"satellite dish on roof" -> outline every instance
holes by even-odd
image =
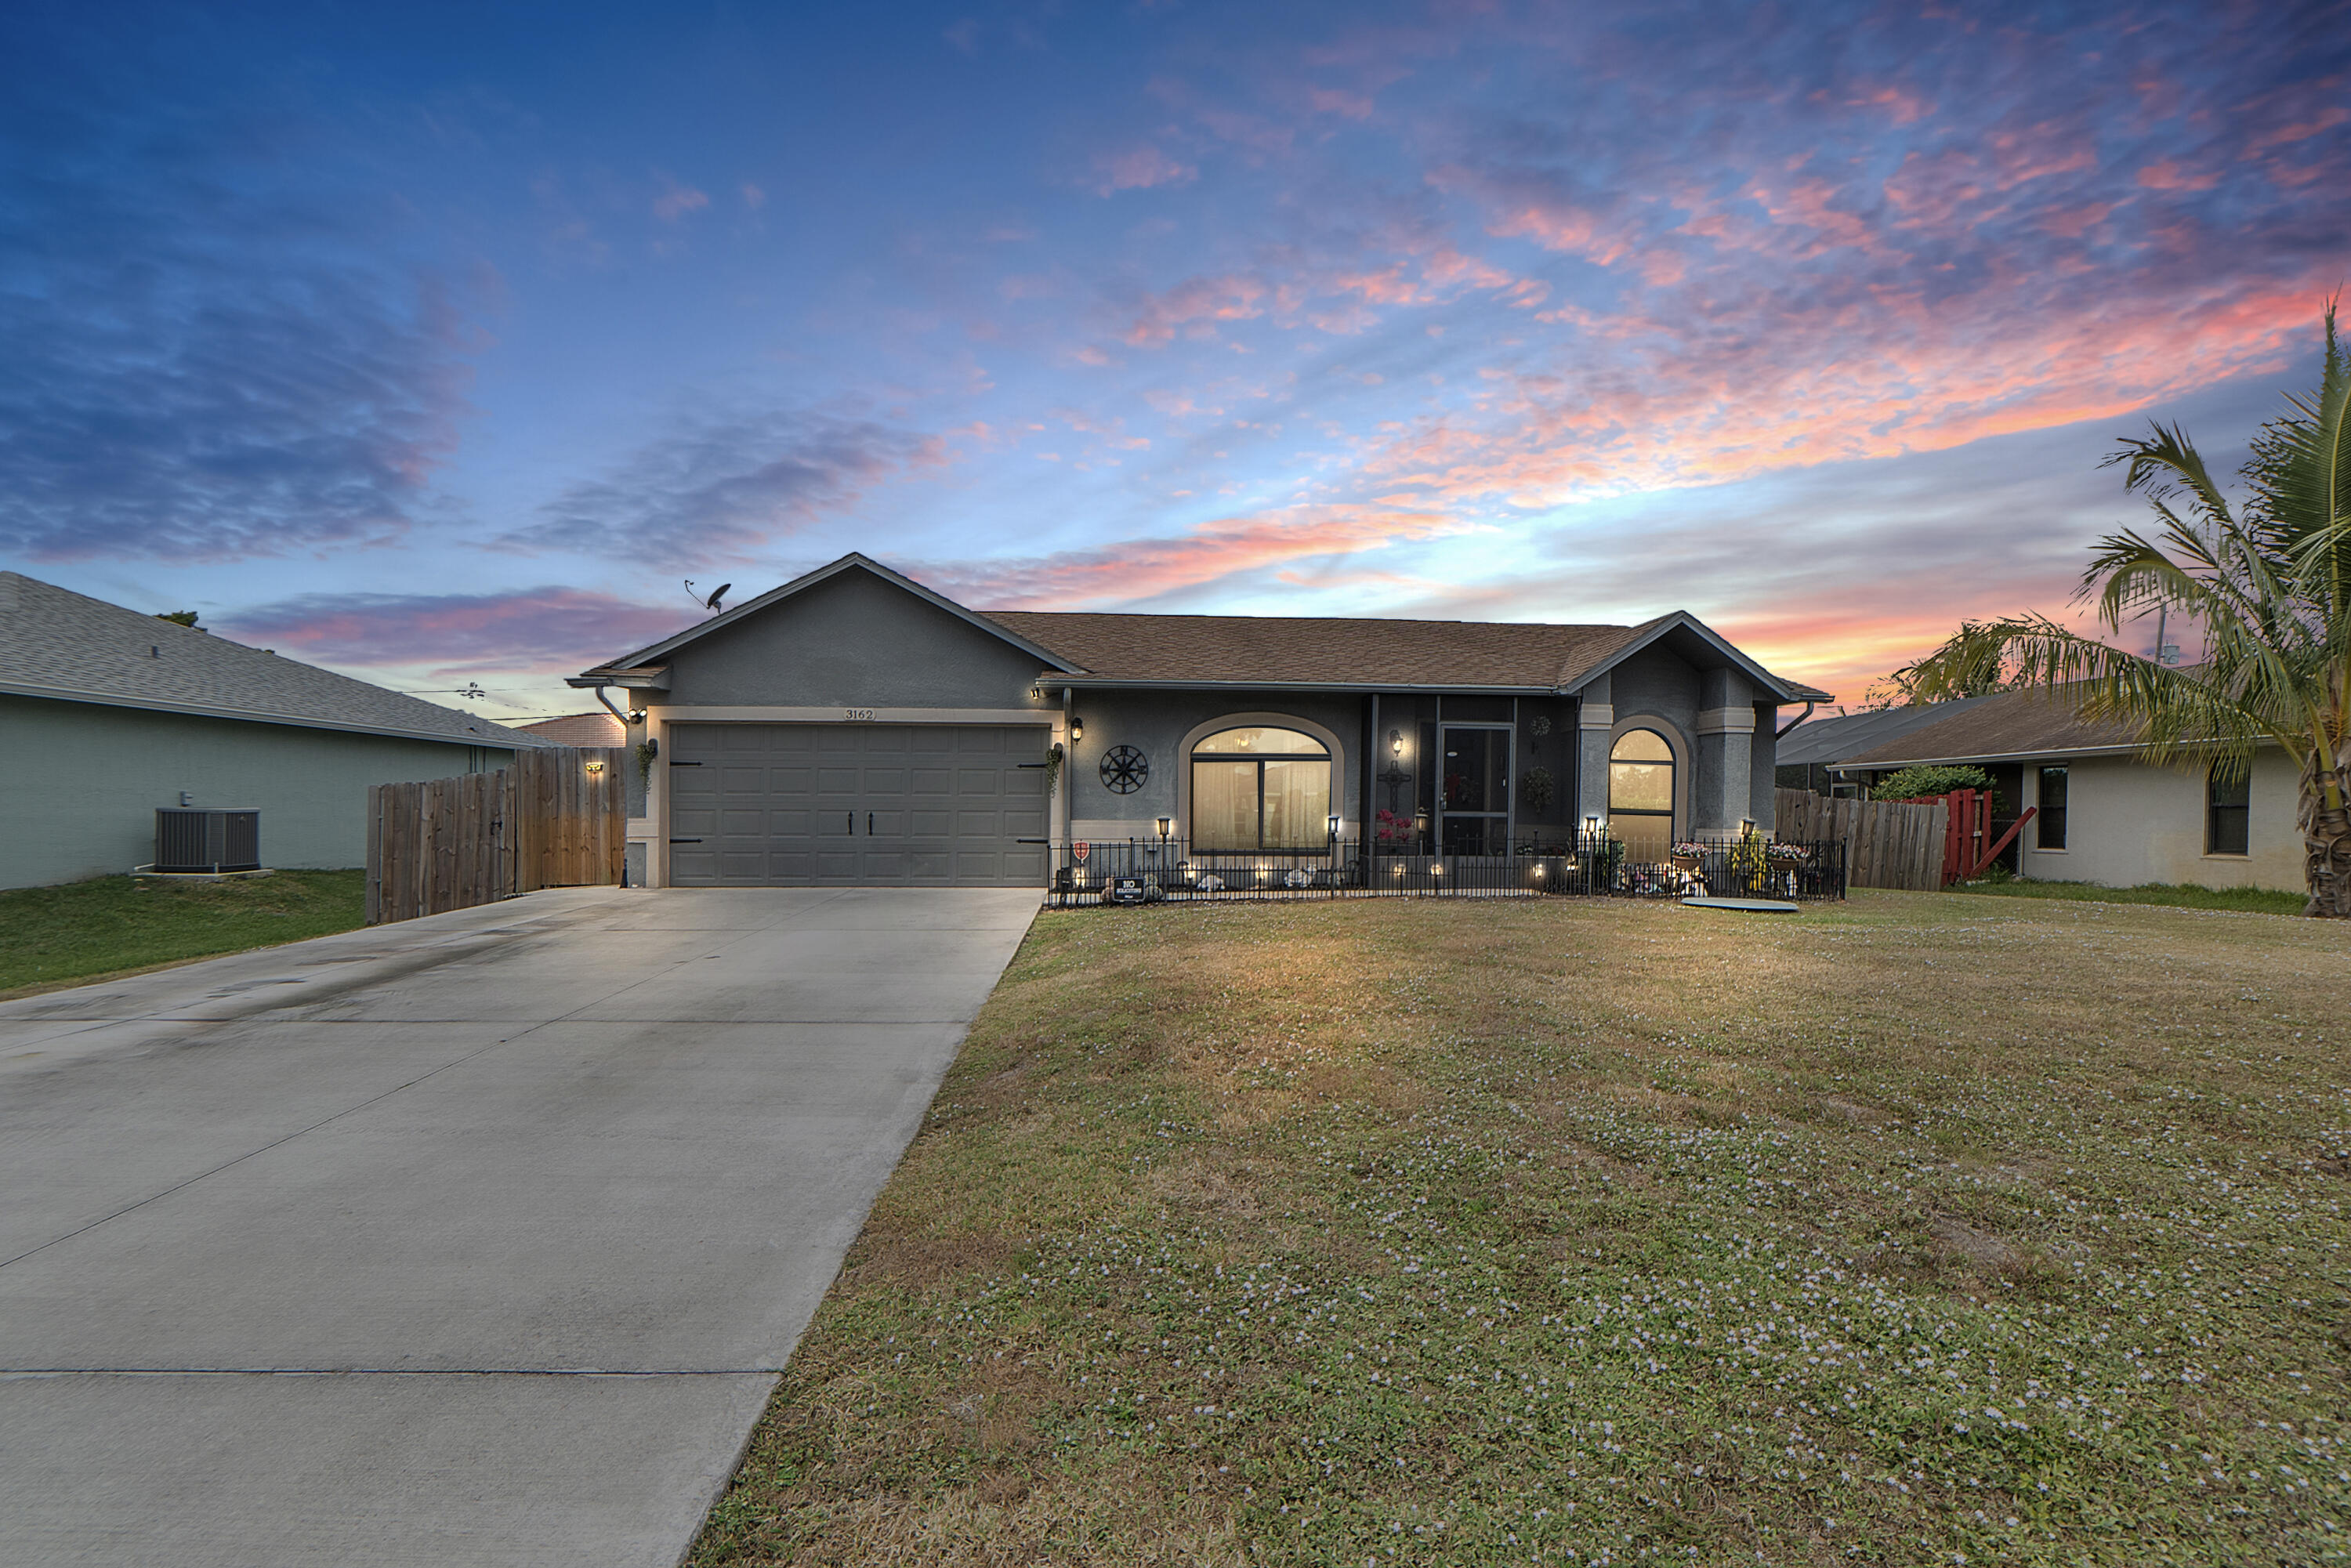
[[[697,589],[693,580],[683,580],[687,591],[699,605],[714,613],[719,612],[723,598],[732,588],[731,582],[723,584],[715,591],[705,595]]]

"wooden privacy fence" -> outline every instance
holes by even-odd
[[[1847,882],[1849,886],[1930,891],[1943,886],[1947,840],[1947,809],[1941,801],[1919,804],[1827,798],[1806,790],[1775,790],[1775,837],[1803,843],[1843,841],[1846,846]]]
[[[547,887],[618,884],[622,879],[626,821],[626,748],[548,748],[516,752],[505,769],[431,780],[371,786],[369,789],[366,907],[368,925],[389,923],[471,906]]]

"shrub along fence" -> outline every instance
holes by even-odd
[[[1180,839],[1061,842],[1053,846],[1051,899],[1056,907],[1173,902],[1389,896],[1553,895],[1671,898],[1692,896],[1835,899],[1845,894],[1844,843],[1769,843],[1760,837],[1714,839],[1695,845],[1697,852],[1654,864],[1628,861],[1624,841],[1604,834],[1579,835],[1505,856],[1397,852],[1336,839],[1321,848],[1290,851],[1199,850]]]
[[[368,797],[367,924],[384,924],[487,903],[547,887],[618,884],[622,879],[626,821],[626,748],[549,748],[517,751],[505,769],[431,780],[371,786]]]
[[[1802,790],[1775,790],[1775,834],[1781,840],[1808,843],[1833,842],[1843,846],[1850,886],[1929,891],[1943,887],[1949,815],[1944,802],[1885,802],[1826,797]]]

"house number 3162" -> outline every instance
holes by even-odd
[[[844,709],[845,722],[875,722],[877,717],[877,710],[871,708],[856,708],[852,707]]]

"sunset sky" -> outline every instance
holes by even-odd
[[[2228,467],[2283,392],[2314,382],[2320,302],[2351,270],[2351,5],[1310,5],[139,6],[16,3],[0,24],[0,565],[144,610],[198,609],[215,631],[409,690],[487,686],[494,716],[578,710],[559,677],[692,621],[681,578],[748,595],[855,548],[977,606],[1622,622],[1687,608],[1779,670],[1851,697],[1967,617],[2061,608],[2094,536],[2146,514],[2098,459],[2151,418],[2179,421]]]

